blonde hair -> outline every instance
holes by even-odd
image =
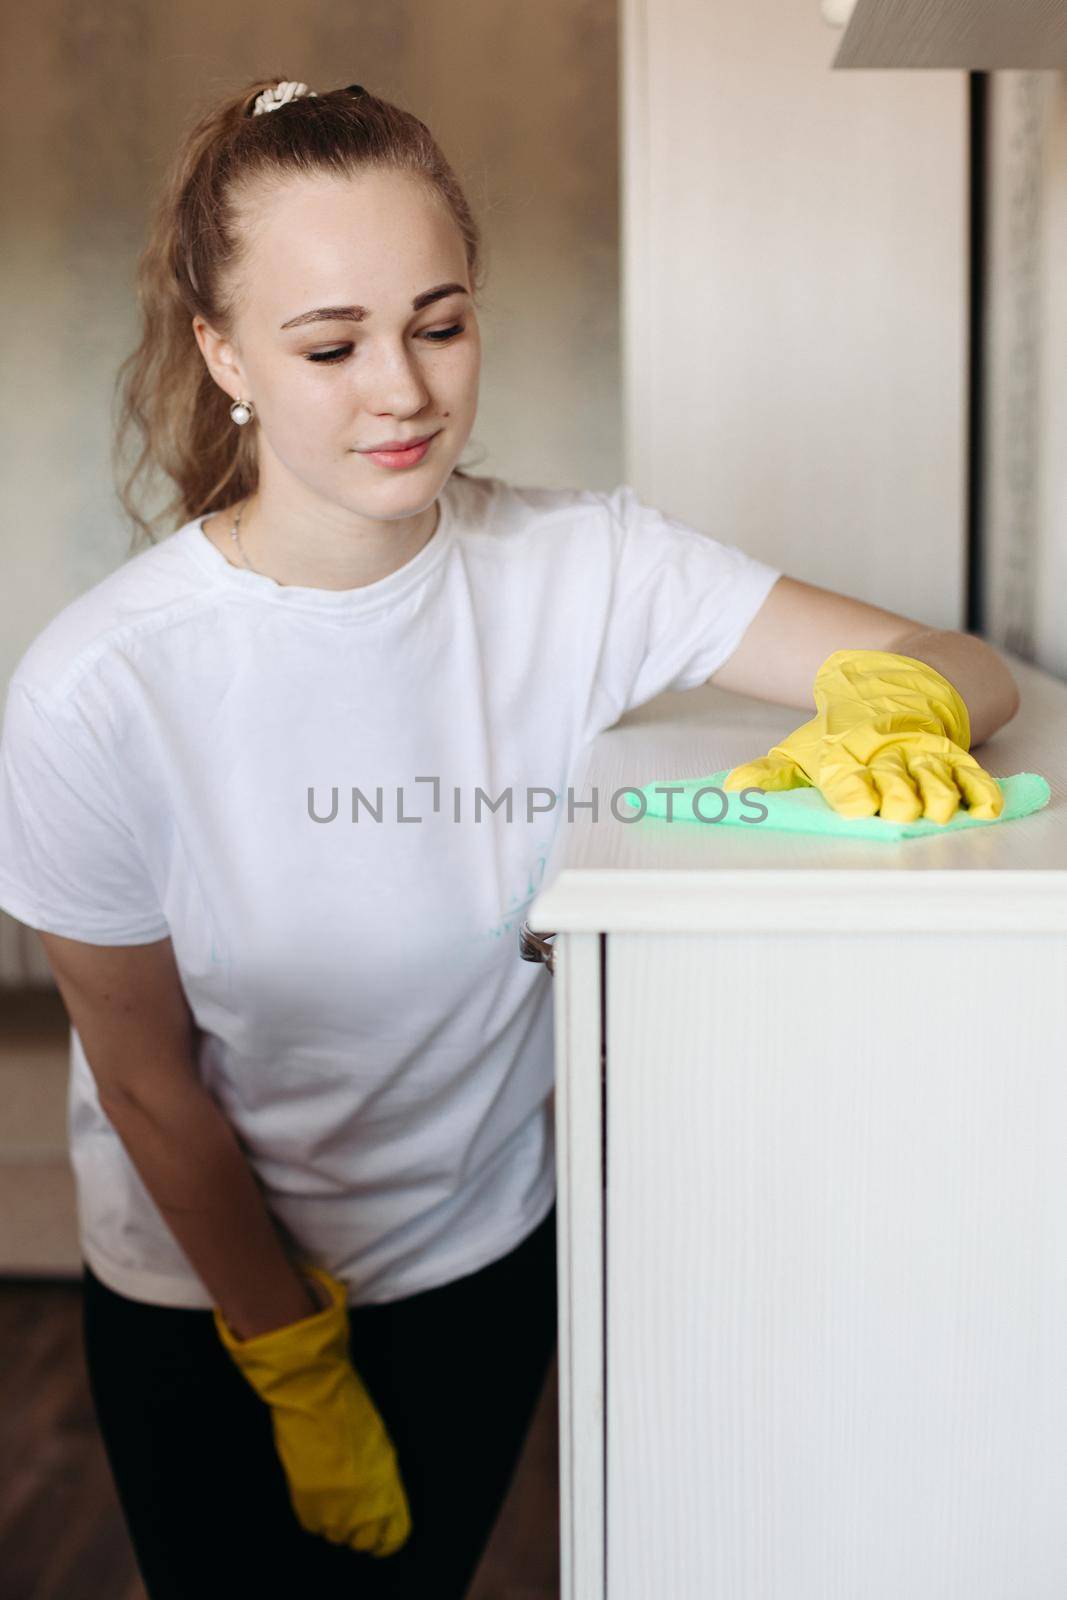
[[[354,86],[300,98],[268,114],[252,115],[256,95],[282,81],[280,77],[257,80],[198,116],[186,131],[158,196],[135,276],[141,317],[140,342],[118,369],[115,388],[119,406],[111,459],[120,501],[134,527],[131,546],[155,542],[155,527],[206,515],[254,492],[258,479],[255,427],[237,427],[229,416],[230,400],[208,372],[191,324],[198,314],[226,338],[232,331],[239,272],[247,242],[240,225],[237,201],[258,181],[279,182],[294,174],[331,173],[346,177],[373,169],[411,174],[446,203],[462,236],[472,293],[481,290],[482,250],[480,230],[455,174],[427,127],[415,115]],[[139,484],[153,467],[173,483],[176,492],[161,513],[150,520],[141,514]],[[132,467],[122,465],[131,435],[141,446]]]

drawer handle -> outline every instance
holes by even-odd
[[[546,933],[534,932],[525,921],[521,926],[519,940],[519,953],[524,960],[543,963],[547,968],[551,976],[554,972],[554,947],[550,942],[558,936],[553,932]]]

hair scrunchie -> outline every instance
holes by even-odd
[[[257,115],[276,110],[293,100],[303,97],[317,97],[315,91],[310,91],[306,83],[290,81],[281,81],[273,88],[261,92],[255,100],[252,115]]]

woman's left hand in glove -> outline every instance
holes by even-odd
[[[1000,815],[1005,800],[997,781],[969,754],[970,724],[967,707],[953,685],[933,668],[916,659],[878,650],[840,650],[829,656],[816,673],[813,688],[817,714],[762,757],[731,769],[722,787],[735,791],[750,786],[772,791],[808,786],[818,787],[828,804],[843,818],[863,818],[879,813],[888,820],[907,822],[919,819],[948,823],[962,804],[975,819],[992,820]]]

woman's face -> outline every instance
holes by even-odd
[[[415,309],[412,304],[444,284],[470,289],[462,238],[446,206],[405,174],[375,172],[349,178],[319,175],[294,181],[240,211],[249,247],[241,268],[233,341],[224,341],[196,318],[196,335],[214,378],[234,397],[252,398],[256,409],[261,487],[280,474],[301,481],[320,498],[372,518],[396,519],[411,516],[433,502],[467,444],[477,409],[481,351],[478,323],[471,293],[451,291]],[[395,440],[413,438],[437,434],[421,461],[398,470],[377,464],[363,451]]]

